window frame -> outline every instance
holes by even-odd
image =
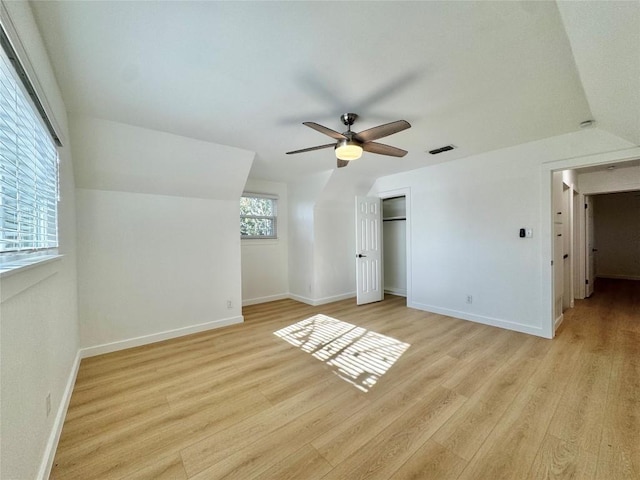
[[[278,240],[278,224],[277,220],[278,214],[278,196],[272,194],[248,192],[243,192],[240,199],[245,198],[267,199],[272,201],[272,205],[273,215],[246,215],[240,214],[240,227],[242,224],[243,219],[267,219],[272,221],[273,227],[273,235],[244,235],[240,233],[241,240]]]
[[[5,246],[5,232],[0,237],[0,242],[4,245],[0,251],[0,274],[28,266],[43,259],[45,261],[57,255],[59,245],[60,157],[58,147],[62,145],[48,116],[46,110],[30,80],[30,76],[21,63],[5,28],[6,24],[2,22],[0,30],[0,51],[1,61],[7,66],[2,68],[8,73],[8,84],[10,94],[5,101],[21,103],[24,109],[15,108],[15,114],[19,116],[23,112],[31,118],[30,129],[20,131],[27,134],[23,136],[15,135],[15,146],[25,142],[21,138],[28,138],[29,148],[19,156],[28,160],[4,163],[7,167],[8,179],[15,178],[17,191],[15,198],[17,211],[24,211],[19,208],[20,191],[29,193],[28,187],[23,191],[20,187],[20,178],[24,179],[26,169],[41,178],[44,183],[39,180],[34,184],[33,197],[34,204],[33,211],[25,210],[27,216],[39,219],[40,225],[33,225],[34,230],[26,235],[33,235],[36,240],[30,245],[16,244],[13,248]],[[7,125],[8,131],[17,131],[13,122]],[[15,232],[19,237],[21,229],[18,222]],[[39,146],[35,138],[47,140]],[[10,206],[13,198],[10,194],[7,198]],[[40,188],[44,188],[48,193],[42,194]]]

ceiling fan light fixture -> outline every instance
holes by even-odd
[[[359,143],[352,140],[343,140],[339,141],[335,148],[336,157],[341,160],[349,161],[358,159],[362,156],[363,150],[362,146]]]

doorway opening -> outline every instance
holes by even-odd
[[[550,169],[551,177],[551,248],[552,267],[550,297],[553,315],[551,337],[562,321],[564,312],[574,306],[574,299],[580,301],[598,292],[598,282],[606,290],[611,281],[640,281],[640,251],[637,247],[637,240],[640,236],[640,161],[637,157],[613,162],[585,165],[565,164],[565,168]]]
[[[406,244],[407,231],[406,226],[406,197],[404,195],[385,198],[382,201],[383,243],[383,277],[384,293],[403,297],[407,297],[407,267]]]
[[[587,267],[588,275],[587,296],[597,292],[606,283],[610,285],[612,280],[621,281],[640,281],[640,198],[640,189],[631,191],[597,194],[588,196],[591,211],[587,216]]]

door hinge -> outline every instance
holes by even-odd
[[[585,203],[584,208],[587,209],[588,209],[588,204]]]
[[[553,260],[551,260],[551,266],[555,265],[554,264]]]
[[[586,284],[589,284],[589,280],[587,278],[585,281]]]

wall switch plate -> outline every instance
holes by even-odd
[[[533,236],[533,230],[531,228],[527,228],[525,232],[526,234],[526,238],[532,238]]]

